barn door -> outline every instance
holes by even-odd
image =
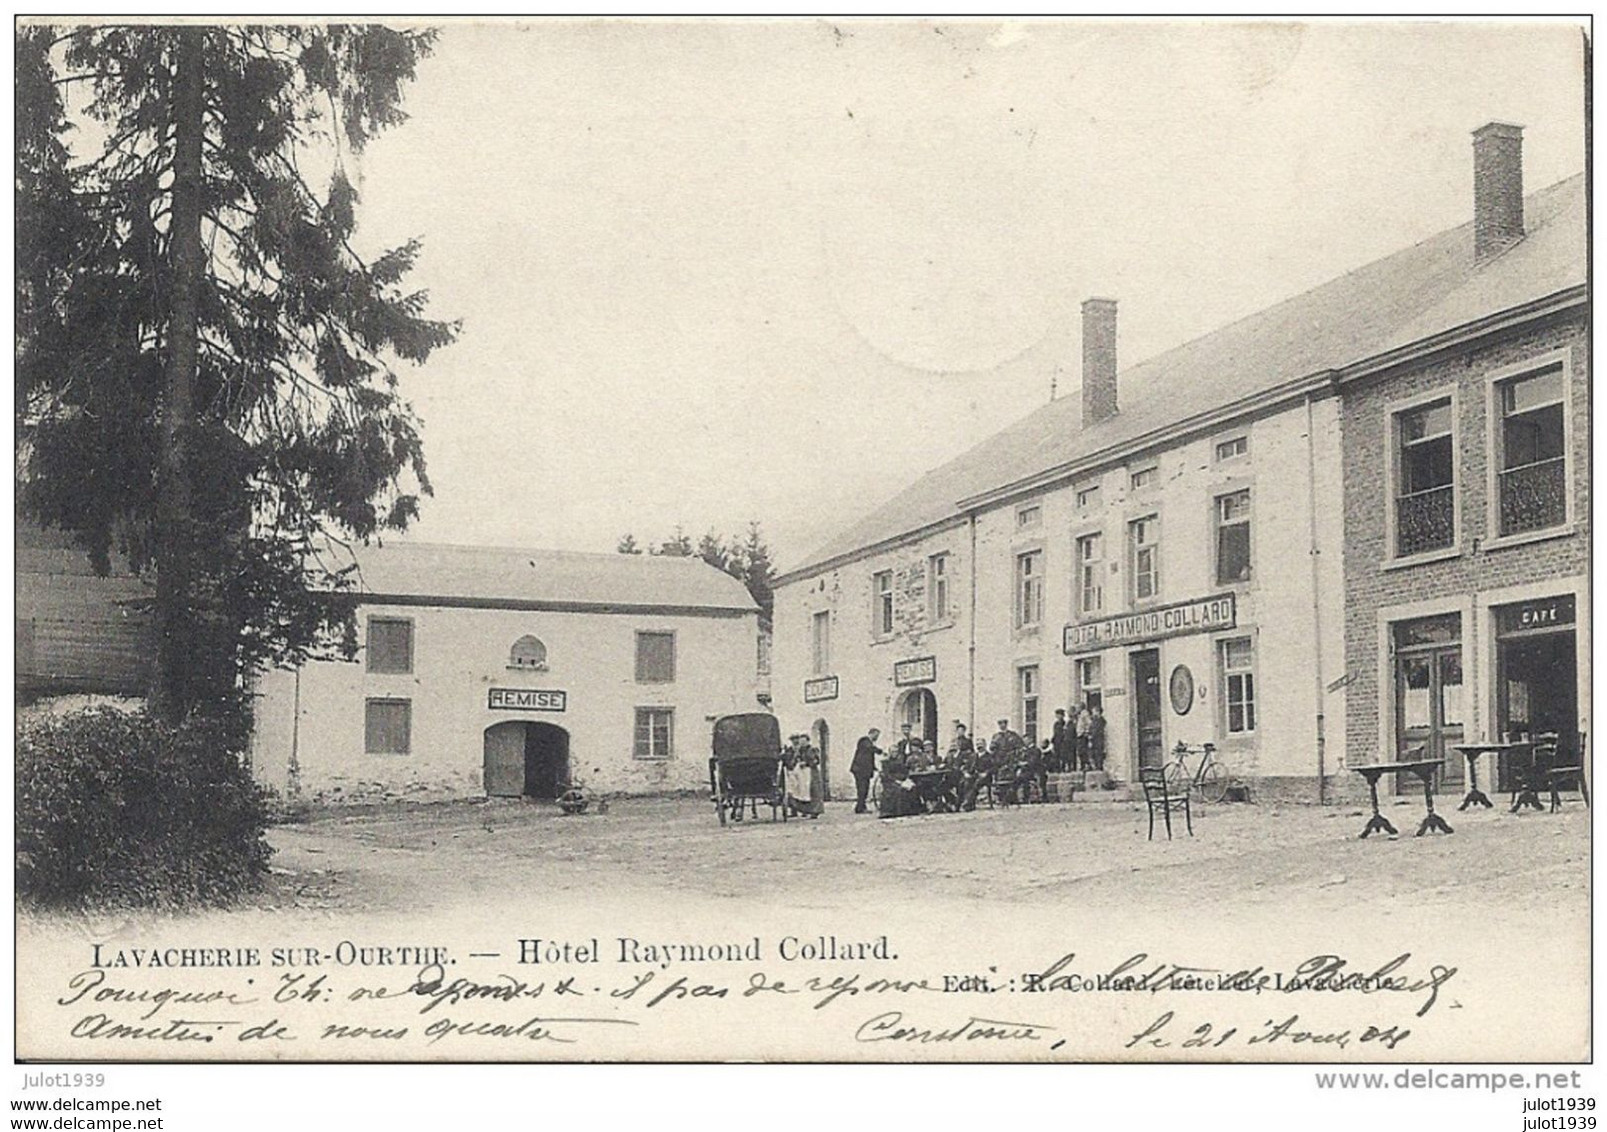
[[[523,796],[525,789],[525,723],[515,721],[494,725],[484,732],[484,785],[487,796]]]

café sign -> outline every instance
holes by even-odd
[[[809,703],[837,699],[839,692],[839,681],[837,676],[827,676],[804,681],[804,702]]]
[[[894,668],[894,682],[896,686],[911,686],[935,682],[937,673],[935,655],[896,662]]]
[[[1063,653],[1070,654],[1189,634],[1233,628],[1236,623],[1236,599],[1234,594],[1228,593],[1162,607],[1064,626]]]
[[[562,690],[542,690],[492,687],[488,691],[488,708],[492,710],[534,711],[541,712],[564,712],[567,705],[567,692]]]
[[[1572,625],[1575,620],[1575,602],[1572,594],[1542,600],[1527,602],[1496,608],[1498,628],[1503,633],[1514,632]]]

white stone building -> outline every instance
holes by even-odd
[[[295,671],[271,671],[258,682],[253,762],[258,779],[280,792],[327,802],[393,796],[555,796],[573,774],[602,792],[646,793],[706,787],[712,721],[720,715],[761,709],[757,700],[758,610],[742,583],[694,558],[392,544],[360,551],[356,617],[359,650],[354,661],[314,661]]]
[[[890,734],[905,720],[946,745],[956,720],[986,735],[1002,716],[1028,736],[1047,736],[1057,708],[1085,701],[1101,703],[1107,720],[1107,772],[1132,782],[1140,765],[1159,765],[1176,743],[1214,742],[1232,771],[1266,792],[1316,798],[1333,779],[1343,753],[1344,674],[1340,414],[1327,363],[1379,317],[1378,303],[1344,278],[1116,374],[1116,303],[1098,298],[1083,304],[1083,396],[1057,400],[928,475],[777,580],[772,698],[785,730],[813,728],[842,790],[852,743],[872,725]]]

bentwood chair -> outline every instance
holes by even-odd
[[[1174,790],[1168,784],[1162,767],[1144,767],[1138,772],[1148,810],[1149,825],[1148,838],[1153,841],[1156,811],[1161,811],[1168,839],[1172,838],[1171,814],[1179,810],[1183,814],[1189,835],[1193,835],[1188,785],[1184,783]]]

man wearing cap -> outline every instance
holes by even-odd
[[[1007,770],[1006,774],[1000,776],[1004,781],[1013,783],[1021,763],[1026,744],[1024,739],[1010,728],[1008,718],[1001,718],[998,722],[998,730],[989,743],[994,768]],[[1007,805],[1015,800],[1015,792],[1012,785],[1010,797],[1002,799]]]
[[[1055,772],[1062,772],[1075,769],[1075,727],[1067,720],[1065,708],[1056,709],[1051,741],[1052,759],[1049,769]]]

